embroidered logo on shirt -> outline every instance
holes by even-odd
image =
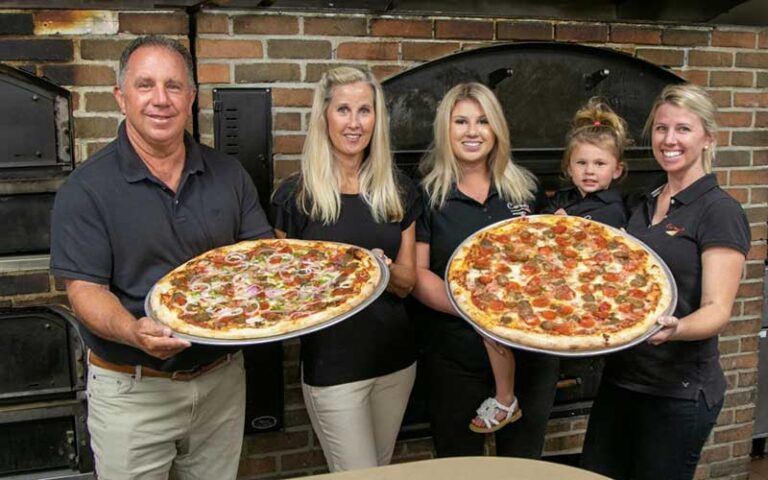
[[[683,381],[681,382],[683,387],[686,388],[688,387],[690,383],[685,381]]]
[[[533,213],[530,207],[527,203],[514,205],[509,201],[506,206],[509,210],[514,216],[520,216],[527,215]]]
[[[676,236],[683,233],[686,229],[683,227],[679,227],[671,223],[667,223],[665,226],[666,234],[670,236]]]

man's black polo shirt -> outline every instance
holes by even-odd
[[[627,216],[620,190],[616,187],[589,193],[583,197],[576,187],[559,190],[550,201],[546,211],[552,213],[561,208],[565,210],[568,215],[577,216],[597,221],[617,228],[622,227],[626,224]]]
[[[505,201],[492,185],[486,201],[482,204],[458,190],[454,184],[443,206],[439,211],[430,207],[428,193],[421,191],[425,209],[417,222],[416,241],[430,244],[430,270],[441,278],[445,278],[445,270],[450,257],[461,242],[474,232],[491,224],[507,219],[536,213],[545,200],[538,192],[535,200],[519,204],[515,204]],[[428,343],[433,347],[452,356],[461,356],[473,358],[482,363],[487,363],[487,356],[480,337],[467,322],[457,317],[428,309],[428,313],[420,313],[427,319]]]
[[[52,220],[51,245],[51,272],[58,277],[83,280],[109,286],[125,308],[138,318],[144,315],[144,300],[151,286],[166,273],[191,258],[210,249],[245,239],[271,236],[272,231],[259,204],[255,187],[242,166],[234,159],[195,142],[185,133],[186,161],[176,194],[152,175],[129,143],[123,123],[115,140],[75,170],[57,193]],[[81,326],[80,330],[87,345],[99,356],[114,363],[143,365],[167,371],[191,368],[222,356],[223,349],[196,345],[165,361],[150,356],[135,348],[102,339]]]
[[[663,258],[672,272],[678,288],[678,302],[674,314],[679,319],[700,308],[702,283],[702,252],[709,247],[728,247],[747,255],[750,247],[750,231],[748,222],[740,205],[718,186],[715,175],[709,173],[672,198],[667,217],[656,225],[650,225],[661,188],[647,194],[644,202],[634,209],[626,230],[644,242]],[[723,398],[726,382],[719,363],[718,336],[696,341],[671,341],[655,347],[646,343],[610,356],[604,376],[608,381],[634,391],[677,398],[696,399],[702,390],[710,407]]]

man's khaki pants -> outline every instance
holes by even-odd
[[[90,365],[87,384],[88,400],[88,423],[98,478],[102,480],[145,479],[167,479],[172,463],[178,480],[236,479],[244,431],[245,379],[242,353],[236,353],[228,362],[189,381],[176,381],[162,378],[142,377],[116,372]]]

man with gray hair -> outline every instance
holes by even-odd
[[[121,55],[119,77],[113,93],[125,118],[115,140],[76,169],[57,193],[52,219],[51,272],[65,281],[68,298],[79,320],[80,331],[89,349],[88,396],[88,423],[99,479],[167,478],[172,464],[179,479],[235,479],[237,472],[244,428],[245,381],[242,355],[238,350],[189,343],[171,335],[171,331],[144,315],[144,300],[154,282],[187,260],[210,249],[248,239],[272,236],[272,231],[262,211],[254,185],[240,164],[236,160],[196,143],[185,131],[196,93],[192,59],[185,46],[165,37],[149,36],[133,40]]]

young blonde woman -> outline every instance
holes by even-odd
[[[546,425],[554,397],[559,368],[556,357],[516,350],[517,370],[499,371],[495,382],[508,392],[518,389],[517,398],[499,398],[494,390],[494,375],[484,341],[455,311],[448,299],[444,283],[445,266],[453,251],[468,235],[485,226],[506,219],[535,213],[539,204],[537,182],[531,173],[516,165],[510,158],[509,132],[500,104],[491,90],[479,83],[463,83],[447,91],[438,108],[434,124],[434,139],[432,148],[421,164],[424,212],[417,225],[417,282],[413,295],[431,310],[427,316],[427,339],[425,363],[432,431],[438,456],[483,455],[485,437],[468,429],[468,421],[481,403],[472,425],[486,426],[488,431],[516,416],[520,419],[495,433],[497,455],[539,458],[542,449]],[[494,344],[487,344],[487,348],[498,352],[499,356],[512,357],[510,349]],[[519,407],[525,412],[520,418]]]
[[[660,317],[657,322],[664,327],[646,343],[607,357],[602,383],[591,412],[582,459],[584,467],[619,480],[688,480],[693,478],[703,445],[714,425],[724,400],[726,381],[719,362],[718,335],[728,324],[750,241],[749,224],[740,205],[718,186],[716,176],[710,172],[717,138],[716,109],[708,94],[698,86],[686,84],[665,87],[653,106],[645,128],[650,135],[654,158],[667,173],[665,183],[647,193],[642,203],[632,210],[626,229],[658,253],[670,268],[678,288],[678,301],[673,316]]]
[[[389,140],[388,122],[382,89],[370,72],[348,67],[339,67],[325,73],[316,87],[308,132],[302,156],[300,173],[282,183],[273,196],[276,236],[344,242],[382,251],[389,263],[390,281],[386,292],[360,313],[327,329],[301,338],[302,389],[307,410],[331,471],[349,470],[388,464],[415,377],[415,336],[412,323],[408,320],[403,301],[415,284],[415,221],[422,208],[415,186],[393,169]]]

